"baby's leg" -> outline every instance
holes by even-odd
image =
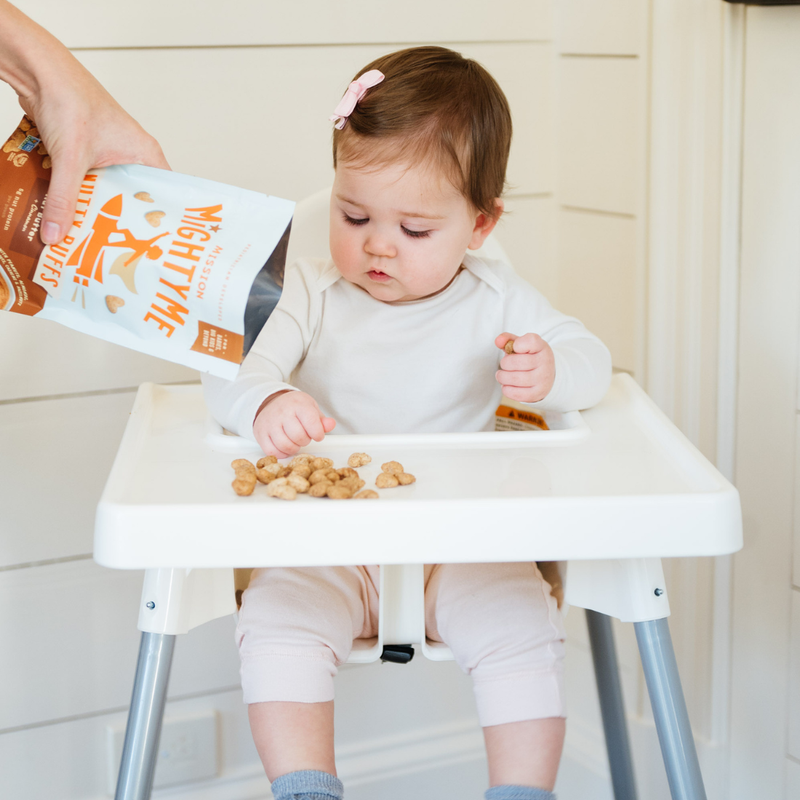
[[[255,743],[268,777],[272,781],[289,773],[311,770],[335,775],[333,740],[333,679],[339,666],[349,655],[354,638],[375,635],[378,624],[377,567],[321,567],[317,568],[273,568],[254,571],[248,588],[244,593],[237,634],[241,660],[242,685]]]
[[[430,570],[426,586],[426,624],[429,637],[446,642],[463,670],[472,676],[480,721],[484,730],[491,787],[510,786],[539,787],[548,796],[555,783],[565,732],[563,685],[564,628],[557,606],[535,564],[527,563],[436,565]]]
[[[489,779],[491,787],[507,785],[535,787],[552,791],[555,784],[565,736],[565,719],[560,717],[504,723],[483,728],[489,771]]]
[[[286,701],[271,701],[249,704],[248,711],[252,735],[266,773],[270,781],[286,774],[303,770],[314,770],[336,775],[333,741],[334,734],[333,711],[332,701],[307,703]]]

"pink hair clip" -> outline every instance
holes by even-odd
[[[370,70],[351,83],[329,119],[335,123],[335,128],[341,130],[357,104],[364,96],[367,91],[384,80],[385,75],[378,70]]]

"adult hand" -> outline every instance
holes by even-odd
[[[66,235],[73,221],[80,184],[88,169],[126,163],[136,163],[165,169],[169,166],[159,145],[133,118],[128,115],[102,86],[59,41],[5,0],[0,0],[0,77],[14,87],[24,112],[34,120],[52,160],[52,175],[41,228],[42,241],[49,244],[58,242]]]
[[[528,403],[537,402],[545,398],[552,388],[555,380],[555,358],[551,348],[538,334],[530,333],[517,337],[508,333],[503,333],[494,340],[497,347],[504,351],[508,342],[513,342],[513,352],[506,355],[500,360],[500,368],[496,374],[496,378],[503,388],[504,395],[510,399]]]
[[[35,121],[52,162],[52,173],[41,228],[41,239],[48,244],[60,242],[72,226],[77,203],[79,188],[88,169],[132,162],[169,170],[168,164],[159,145],[133,118],[128,115],[91,75],[80,67],[66,92],[63,87],[49,85],[39,94],[19,95],[20,106]]]
[[[322,441],[326,433],[332,431],[336,424],[335,420],[322,415],[316,401],[307,393],[296,391],[284,391],[271,396],[261,407],[256,416],[253,427],[254,436],[266,455],[274,455],[280,459],[295,454],[302,447],[307,445],[312,441]]]

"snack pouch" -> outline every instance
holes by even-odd
[[[48,319],[96,337],[228,379],[234,378],[242,361],[280,297],[294,203],[217,182],[137,165],[124,165],[90,170],[82,183],[73,225],[60,245],[44,245],[38,234],[48,191],[51,163],[33,122],[26,117],[1,149],[0,171],[0,310]]]
[[[495,410],[495,431],[524,431],[549,430],[549,426],[542,415],[528,409],[521,403],[506,400]]]

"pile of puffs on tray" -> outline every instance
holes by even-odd
[[[354,453],[348,459],[348,467],[334,468],[332,459],[306,454],[295,455],[286,465],[280,464],[275,456],[264,456],[254,464],[245,458],[235,459],[231,464],[236,476],[231,485],[238,496],[252,495],[258,483],[266,485],[266,495],[285,500],[295,500],[299,494],[307,494],[312,497],[338,499],[379,499],[379,494],[371,489],[364,489],[365,482],[355,469],[371,463],[371,457],[365,453]],[[390,461],[383,464],[375,482],[378,488],[385,489],[412,484],[416,481],[415,475],[405,472],[403,465],[396,461]]]

